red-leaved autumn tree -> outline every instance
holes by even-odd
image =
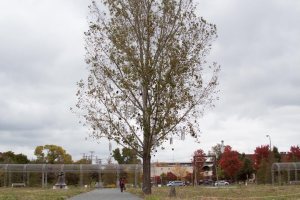
[[[154,179],[155,183],[158,184],[162,184],[162,181],[160,176],[155,176]]]
[[[206,156],[203,150],[201,149],[199,149],[195,151],[193,155],[192,162],[195,166],[196,168],[201,169],[202,169],[203,166],[206,160]]]
[[[290,152],[289,150],[288,154],[287,158],[288,156],[288,161],[291,162],[295,162],[300,160],[300,148],[297,144],[297,146],[291,146],[290,148]]]
[[[219,162],[219,165],[226,175],[232,179],[234,179],[242,167],[242,163],[240,159],[239,158],[239,154],[237,151],[231,150],[233,149],[229,146],[226,146],[223,153],[221,158]]]
[[[255,169],[258,170],[262,161],[263,160],[268,161],[270,156],[270,154],[269,145],[261,145],[260,147],[256,147],[253,157],[253,164]]]

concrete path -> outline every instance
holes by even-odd
[[[127,192],[125,192],[121,193],[119,189],[97,189],[90,192],[81,194],[71,198],[68,200],[142,200],[142,199]]]

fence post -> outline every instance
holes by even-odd
[[[8,164],[6,164],[5,168],[4,181],[4,186],[7,186],[7,174]]]
[[[136,189],[137,185],[137,167],[138,165],[136,163],[135,168],[135,185],[134,185]]]
[[[80,164],[80,187],[84,186],[83,185],[83,179],[82,168],[82,164]]]
[[[45,165],[44,163],[42,166],[42,188],[44,188],[44,187],[45,182],[44,184],[45,179],[44,181],[45,177],[44,171]]]
[[[116,187],[119,187],[119,178],[120,180],[119,173],[119,165],[117,165],[117,174]]]

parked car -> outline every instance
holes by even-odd
[[[212,186],[213,186],[214,183],[213,180],[209,179],[207,179],[203,181],[203,185]]]
[[[217,181],[215,182],[215,186],[224,186],[229,185],[229,182],[228,182],[224,180],[219,180],[221,181]]]
[[[182,181],[171,181],[166,185],[169,186],[185,186],[185,183]]]

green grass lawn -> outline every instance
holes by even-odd
[[[72,187],[66,190],[59,190],[36,188],[30,188],[24,187],[26,188],[0,188],[0,200],[63,200],[81,193],[89,191],[88,190],[88,189]]]
[[[260,185],[250,185],[246,186],[242,186],[216,187],[205,187],[201,186],[191,187],[176,187],[176,198],[169,198],[168,195],[170,189],[167,187],[158,188],[154,186],[152,190],[152,195],[144,197],[140,189],[129,189],[130,192],[138,195],[145,198],[145,200],[167,200],[171,199],[190,200],[203,200],[208,199],[213,200],[220,199],[249,199],[253,200],[258,199],[275,200],[296,199],[300,199],[300,186],[282,186]]]

